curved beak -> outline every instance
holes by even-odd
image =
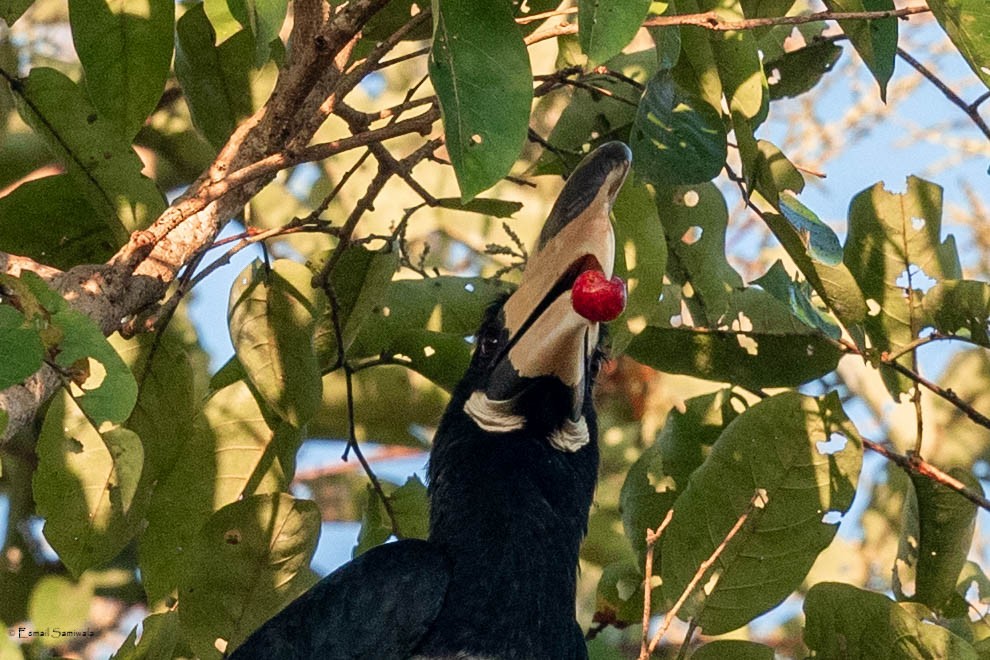
[[[503,306],[504,326],[509,337],[497,359],[484,395],[492,402],[511,400],[528,387],[535,378],[550,376],[558,378],[572,393],[571,421],[578,422],[582,414],[585,391],[593,354],[598,344],[599,324],[583,317],[573,310],[570,288],[581,271],[602,270],[608,279],[612,276],[615,256],[615,238],[609,217],[612,206],[630,168],[632,155],[628,147],[616,141],[600,147],[583,159],[566,182],[542,230],[535,251],[530,257],[519,286]]]

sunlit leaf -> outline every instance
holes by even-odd
[[[941,234],[942,187],[915,177],[908,177],[906,190],[903,194],[890,193],[880,183],[857,194],[851,202],[849,212],[849,231],[844,252],[844,262],[856,279],[871,310],[863,322],[876,351],[891,351],[912,342],[924,327],[925,317],[921,305],[921,292],[939,280],[960,278],[960,269],[954,239],[950,236],[943,240]],[[884,370],[885,381],[892,392],[903,391],[913,385]],[[909,367],[911,355],[904,355],[899,360]]]
[[[684,620],[694,616],[706,634],[721,634],[738,628],[757,615],[777,605],[801,584],[819,553],[829,545],[839,526],[827,516],[841,516],[851,507],[862,460],[861,438],[844,414],[836,393],[819,400],[788,391],[760,402],[734,419],[724,430],[704,464],[691,475],[687,491],[675,502],[672,520],[664,535],[662,573],[665,596],[669,601],[681,594],[700,566],[724,540],[743,513],[750,518],[729,542],[704,581],[706,589],[695,592],[678,614]],[[763,498],[754,507],[750,504],[756,494]]]
[[[764,140],[758,140],[756,146],[758,154],[752,165],[752,178],[754,187],[766,200],[775,205],[779,204],[781,192],[788,191],[799,193],[803,190],[805,184],[804,179],[800,172],[774,144]],[[835,246],[840,252],[839,260],[841,260],[841,248],[836,237]]]
[[[840,657],[849,660],[868,660],[946,658],[957,660],[975,660],[979,657],[970,644],[943,627],[922,621],[910,613],[908,604],[897,604],[882,594],[858,589],[852,585],[825,582],[815,585],[809,590],[804,605],[806,620],[804,641],[812,651],[825,658]]]
[[[226,647],[236,647],[257,627],[316,582],[308,568],[319,535],[320,513],[311,501],[294,499],[290,495],[282,494],[256,495],[227,505],[212,516],[194,540],[181,576],[179,595],[179,615],[190,645],[200,658],[220,659]],[[217,648],[217,639],[226,643]]]
[[[701,646],[690,656],[691,660],[773,660],[775,657],[774,648],[754,642],[742,640],[717,640],[708,642]]]
[[[990,88],[990,44],[985,37],[990,31],[990,16],[985,5],[978,0],[933,0],[928,5],[937,20],[965,60],[986,86]]]
[[[45,517],[45,535],[63,563],[77,576],[89,568],[111,560],[125,547],[139,530],[142,516],[150,495],[150,483],[139,489],[144,456],[140,439],[134,432],[120,427],[98,433],[71,399],[62,394],[56,398],[50,407],[38,441],[39,466],[33,480],[33,490],[39,514]]]
[[[601,64],[618,54],[635,36],[647,14],[652,0],[634,0],[623,2],[612,2],[608,0],[578,0],[578,20],[582,50],[587,54],[589,65]]]
[[[93,582],[85,577],[77,582],[62,576],[46,575],[38,581],[31,595],[28,614],[34,629],[38,631],[56,628],[67,630],[85,630],[89,613],[90,600],[93,596],[94,588]],[[51,636],[40,638],[45,646],[61,645],[65,640]]]
[[[838,340],[841,336],[841,328],[825,313],[817,307],[811,298],[811,287],[807,282],[792,280],[779,259],[771,267],[764,275],[756,279],[752,283],[758,285],[788,307],[793,315],[810,327],[817,329],[833,339]]]
[[[274,412],[296,428],[302,428],[315,413],[321,399],[321,381],[319,364],[314,345],[315,316],[318,312],[317,296],[310,285],[312,275],[306,267],[289,260],[278,260],[269,269],[256,261],[241,273],[231,290],[229,313],[231,340],[238,358],[250,381]]]
[[[415,538],[426,539],[428,530],[428,500],[425,486],[415,474],[399,487],[383,484],[399,530],[399,538]],[[386,512],[380,496],[371,485],[367,485],[367,498],[358,542],[352,553],[355,557],[384,542],[393,535],[392,522]]]
[[[85,98],[80,87],[66,76],[54,69],[40,67],[32,69],[28,77],[18,82],[13,88],[18,109],[22,117],[45,141],[52,153],[65,167],[73,182],[113,232],[118,243],[123,243],[131,231],[144,228],[165,208],[164,198],[153,181],[142,174],[143,164],[126,139],[120,135],[114,125],[96,111]]]
[[[699,97],[681,88],[668,71],[661,71],[648,82],[630,135],[630,146],[634,155],[634,168],[640,177],[656,185],[694,184],[709,181],[720,172],[725,161],[727,150],[725,128],[719,112]]]
[[[83,66],[88,96],[103,117],[112,123],[126,142],[132,140],[148,116],[155,108],[164,89],[172,58],[175,3],[171,0],[69,0],[69,17],[75,49]]]
[[[840,26],[878,83],[881,99],[886,101],[886,87],[893,73],[896,54],[898,31],[898,19],[894,18],[873,20],[851,20],[839,21]],[[893,0],[823,0],[829,10],[835,12],[856,12],[894,10]]]
[[[137,638],[138,626],[134,627],[117,652],[111,656],[111,660],[155,660],[176,657],[176,648],[180,641],[179,614],[173,610],[161,613],[148,615],[140,624],[141,629],[140,642]]]
[[[922,304],[926,316],[939,332],[967,339],[973,343],[985,347],[990,347],[990,336],[987,331],[990,320],[990,285],[984,282],[971,280],[944,280],[936,284],[925,294]]]
[[[239,121],[252,113],[250,82],[251,63],[254,59],[254,44],[251,33],[245,30],[236,34],[219,45],[215,44],[216,36],[201,3],[190,7],[177,22],[176,35],[175,71],[184,93],[195,125],[215,148],[222,147]]]
[[[522,36],[514,22],[509,5],[503,0],[433,0],[434,38],[429,60],[430,77],[440,102],[448,152],[459,184],[462,200],[469,201],[506,175],[521,151],[527,131],[532,98],[531,73],[529,58]],[[497,89],[497,102],[492,97]]]

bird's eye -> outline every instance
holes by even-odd
[[[484,334],[479,339],[478,349],[482,357],[486,358],[490,358],[494,356],[499,346],[499,340],[497,335],[491,334]]]

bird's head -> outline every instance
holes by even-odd
[[[575,312],[571,297],[572,286],[580,274],[591,269],[601,271],[606,279],[612,276],[615,254],[615,239],[609,216],[611,208],[628,172],[632,156],[626,145],[615,142],[600,146],[577,166],[561,191],[544,226],[516,291],[503,304],[492,307],[478,334],[471,367],[463,385],[463,411],[483,431],[495,434],[509,433],[525,429],[531,434],[545,434],[552,447],[563,452],[574,452],[589,443],[590,387],[596,368],[602,330],[599,323]]]

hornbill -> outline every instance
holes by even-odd
[[[622,143],[608,143],[588,155],[571,174],[548,217],[516,291],[488,310],[476,337],[474,353],[468,371],[454,391],[437,430],[429,461],[430,528],[428,540],[403,540],[374,548],[329,575],[256,631],[230,656],[232,660],[298,658],[341,659],[516,659],[567,660],[588,657],[584,641],[574,615],[579,546],[586,530],[598,470],[597,426],[590,393],[599,362],[600,324],[573,311],[570,287],[582,272],[596,269],[611,278],[616,243],[608,214],[630,167],[631,153]]]

